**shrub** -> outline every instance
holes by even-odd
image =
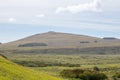
[[[64,70],[59,74],[63,77],[68,78],[74,78],[84,80],[106,80],[108,77],[103,73],[101,73],[97,71],[85,70],[79,69],[76,69],[72,70]]]
[[[46,64],[43,63],[38,61],[13,61],[16,63],[23,66],[30,67],[46,67]]]
[[[54,66],[58,66],[71,67],[80,67],[80,64],[76,64],[64,63],[65,64],[59,63],[47,63],[49,62],[45,63],[47,62],[35,61],[22,61],[16,60],[18,61],[14,60],[16,61],[12,61],[20,65],[28,67],[41,67]]]
[[[28,47],[41,46],[47,46],[47,44],[43,43],[28,43],[24,44],[18,45],[18,47]]]
[[[96,65],[95,67],[94,65],[93,70],[97,71],[101,71],[100,70]]]
[[[95,43],[99,42],[97,41],[97,40],[93,42]]]
[[[79,43],[91,43],[88,41],[82,41]]]
[[[115,73],[117,74],[114,74],[112,78],[115,80],[116,80],[120,79],[120,73]]]

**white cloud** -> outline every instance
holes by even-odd
[[[16,22],[16,19],[14,18],[9,18],[8,21],[11,22]]]
[[[41,18],[45,17],[45,15],[43,14],[39,14],[37,15],[36,16],[36,17]]]
[[[92,2],[81,4],[75,5],[64,7],[59,7],[57,8],[56,13],[65,12],[77,13],[87,11],[99,12],[103,11],[101,9],[101,0],[93,0]]]

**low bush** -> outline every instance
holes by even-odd
[[[108,77],[103,73],[97,71],[87,70],[77,69],[73,69],[75,70],[64,70],[59,74],[63,77],[68,78],[72,78],[84,80],[106,80]]]
[[[18,45],[18,47],[28,47],[41,46],[47,46],[47,44],[45,43],[28,43],[24,44]]]
[[[91,43],[88,41],[82,41],[79,43]]]
[[[28,67],[41,67],[54,66],[58,66],[71,67],[80,67],[80,64],[76,64],[64,63],[65,64],[61,63],[48,63],[37,61],[12,61],[20,65]]]
[[[94,65],[93,70],[97,71],[101,71],[100,70],[96,65],[95,67]]]
[[[113,79],[116,80],[120,80],[120,73],[117,73],[113,75]]]

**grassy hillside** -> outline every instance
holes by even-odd
[[[37,72],[33,70],[26,68],[23,67],[13,63],[0,56],[0,80],[59,80],[61,79],[57,78],[44,74],[43,74],[39,72]]]

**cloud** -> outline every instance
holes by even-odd
[[[43,14],[39,14],[34,17],[41,18],[45,17],[45,15]]]
[[[75,5],[64,7],[58,7],[56,11],[56,13],[64,12],[77,13],[87,11],[97,12],[101,12],[102,11],[101,8],[101,0],[93,0],[92,2],[81,4]]]
[[[14,18],[9,18],[8,21],[11,22],[16,22],[16,19]]]

